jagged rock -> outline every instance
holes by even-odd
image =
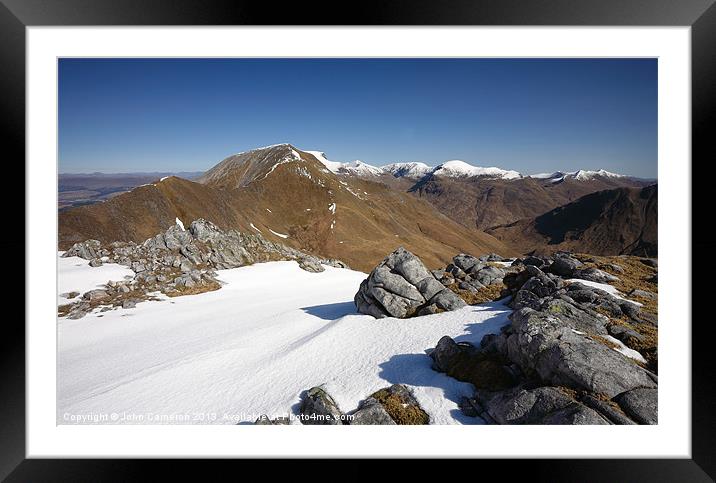
[[[308,390],[301,403],[299,411],[302,416],[301,423],[308,425],[338,425],[343,424],[343,414],[331,396],[319,385]]]
[[[124,300],[122,303],[122,308],[124,309],[135,308],[136,306],[137,301],[133,300]]]
[[[367,279],[362,282],[354,300],[358,311],[376,317],[394,317],[403,318],[416,315],[422,308],[433,305],[442,310],[453,310],[465,306],[464,301],[451,291],[442,286],[415,255],[400,247],[384,259],[369,275]]]
[[[650,267],[657,268],[658,268],[658,259],[654,258],[643,258],[639,260],[642,261],[640,262]]]
[[[558,389],[553,387],[540,387],[532,389],[526,389],[518,386],[504,391],[494,392],[477,390],[476,398],[486,414],[498,424],[574,424],[597,425],[610,424],[595,411],[580,403]]]
[[[585,269],[581,269],[573,270],[571,277],[584,280],[600,283],[607,283],[619,281],[618,277],[608,274],[608,273],[596,268],[587,268]]]
[[[547,276],[544,272],[535,266],[530,265],[526,265],[523,271],[506,273],[502,280],[504,284],[511,292],[516,293],[523,286],[526,281],[535,276],[540,277]]]
[[[572,257],[567,255],[563,255],[556,258],[550,266],[550,272],[557,275],[567,278],[572,277],[574,270],[581,266],[582,266],[582,262]]]
[[[618,403],[625,413],[639,423],[652,425],[658,423],[658,390],[654,388],[640,387],[625,392],[614,397],[613,400]]]
[[[581,325],[567,314],[560,317],[526,308],[515,312],[511,316],[511,333],[508,337],[506,346],[509,359],[520,366],[526,374],[535,374],[544,382],[554,385],[560,385],[606,395],[612,397],[625,391],[638,387],[656,387],[655,382],[646,371],[621,354],[581,333],[577,327]]]
[[[518,310],[527,307],[536,310],[540,310],[540,309],[544,300],[532,292],[527,290],[520,290],[514,296],[509,305],[515,310]]]
[[[93,258],[95,259],[90,260],[89,265],[92,267],[98,267],[103,265],[103,264],[102,260],[98,258]]]
[[[495,283],[500,283],[505,275],[504,271],[496,267],[491,266],[487,266],[478,270],[474,270],[471,274],[472,279],[478,282],[484,286],[491,285]]]
[[[527,280],[520,289],[520,291],[529,291],[541,298],[553,294],[557,289],[557,284],[544,274],[539,274]]]
[[[76,243],[61,256],[66,257],[70,257],[75,256],[89,260],[100,258],[101,242],[97,240],[90,239],[80,243]]]
[[[319,273],[325,271],[325,269],[317,259],[312,257],[307,257],[298,260],[299,267],[306,271],[314,273]]]
[[[94,289],[96,290],[91,290],[83,294],[83,298],[91,302],[104,300],[110,298],[110,297],[106,290],[98,289]]]
[[[68,314],[66,318],[76,320],[74,319],[79,319],[85,316],[90,310],[90,306],[85,304],[81,303],[75,305],[72,310]]]
[[[146,293],[156,291],[178,295],[186,288],[205,287],[213,290],[217,285],[213,269],[228,269],[263,261],[284,260],[297,260],[302,268],[311,271],[322,271],[324,265],[340,268],[348,268],[346,264],[338,260],[320,258],[278,243],[271,242],[257,234],[246,234],[236,231],[223,231],[208,221],[201,219],[192,222],[188,231],[175,224],[164,232],[160,233],[140,244],[132,242],[113,242],[104,247],[96,240],[89,240],[75,245],[62,256],[79,256],[88,260],[92,266],[100,265],[103,256],[109,261],[127,266],[135,272],[133,284],[110,286],[113,296],[135,290]],[[110,300],[120,306],[122,300]],[[177,271],[183,272],[178,277]],[[75,314],[82,314],[79,309]]]
[[[453,264],[465,272],[469,272],[474,266],[480,262],[476,257],[466,254],[460,254],[453,257]]]

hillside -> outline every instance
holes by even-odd
[[[536,217],[523,219],[512,223],[491,228],[487,232],[525,253],[532,252],[553,252],[559,250],[577,251],[598,255],[614,255],[623,254],[656,257],[658,250],[657,236],[658,206],[658,196],[657,184],[642,188],[621,188],[596,192]]]
[[[616,177],[601,175],[588,176],[584,175],[560,176],[549,178],[523,177],[491,177],[487,176],[459,177],[438,176],[439,171],[421,178],[408,191],[434,205],[437,209],[454,220],[465,225],[483,230],[495,226],[514,222],[523,218],[534,217],[593,192],[621,187],[639,187],[645,185],[644,181],[626,177]]]
[[[401,245],[421,256],[430,267],[444,265],[457,251],[477,255],[493,252],[508,256],[515,253],[503,243],[483,232],[462,226],[439,212],[429,203],[378,181],[335,174],[313,155],[284,144],[245,152],[226,158],[194,182],[174,177],[158,180],[100,204],[70,209],[59,214],[59,247],[64,250],[76,242],[94,238],[104,243],[115,241],[141,242],[174,225],[177,217],[186,225],[201,217],[224,229],[236,229],[247,233],[258,232],[270,240],[326,257],[342,259],[355,269],[369,270],[388,252]]]

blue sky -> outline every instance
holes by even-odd
[[[326,151],[328,158],[338,161],[362,160],[375,165],[406,161],[422,161],[431,165],[457,158],[479,166],[496,166],[528,173],[601,168],[634,176],[657,177],[657,60],[651,59],[60,59],[59,64],[59,172],[204,171],[232,153],[286,141],[301,149]]]

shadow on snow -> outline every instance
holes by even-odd
[[[343,302],[311,306],[300,308],[306,313],[322,319],[332,321],[347,315],[358,314],[353,300],[348,302]]]

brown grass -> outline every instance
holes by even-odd
[[[454,292],[469,305],[481,304],[482,303],[489,302],[500,299],[502,290],[506,288],[504,284],[498,283],[483,287],[474,292],[458,288],[458,283],[454,283],[446,287]]]
[[[642,340],[632,337],[628,337],[623,342],[626,346],[641,353],[647,361],[646,368],[658,374],[658,328],[648,323],[633,324],[626,317],[618,318],[610,317],[610,324],[619,325],[626,327],[633,330],[642,336]]]
[[[588,337],[596,342],[600,343],[612,349],[616,349],[620,347],[619,345],[612,341],[602,336],[594,334],[587,334]]]
[[[398,394],[389,392],[389,389],[381,389],[370,396],[379,401],[394,421],[399,425],[425,425],[429,423],[429,416],[420,407],[410,404]]]
[[[587,259],[592,259],[595,261],[584,262],[586,268],[597,268],[618,277],[618,281],[610,283],[616,288],[625,295],[633,290],[638,289],[651,292],[658,295],[658,284],[648,280],[657,273],[657,269],[646,265],[640,261],[640,257],[628,256],[621,257],[613,256],[597,256],[582,254],[577,254],[576,257],[583,261]],[[656,315],[658,314],[658,297],[654,299],[632,296],[627,297],[642,304],[641,310]],[[616,271],[609,267],[610,264],[618,265],[624,269],[623,273]]]
[[[222,287],[218,282],[214,281],[209,281],[190,287],[184,287],[169,291],[164,292],[167,296],[172,297],[176,297],[188,295],[192,295],[204,293],[217,290]]]
[[[58,306],[58,316],[62,317],[68,315],[72,309],[74,305],[73,303],[69,303],[71,304],[66,304]]]

